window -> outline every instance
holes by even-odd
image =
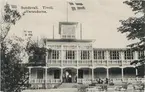
[[[143,59],[143,58],[145,55],[144,51],[139,51],[138,54],[138,59]]]
[[[89,51],[81,51],[81,59],[89,59],[90,58],[90,54]]]
[[[94,54],[94,59],[104,59],[105,58],[105,54],[104,56],[105,52],[103,51],[96,51],[95,49]]]
[[[59,59],[59,50],[52,50],[52,59]]]
[[[120,59],[119,51],[110,51],[110,59]]]
[[[125,50],[127,51],[124,51],[124,55],[125,57],[123,58],[128,59],[133,59],[133,51],[129,50]]]
[[[75,51],[69,50],[70,51],[66,51],[66,59],[75,59]]]

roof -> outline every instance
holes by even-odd
[[[87,42],[85,43],[89,42],[93,42],[93,40],[90,40],[86,39],[88,40],[82,39],[84,40],[80,39],[44,39],[44,41],[51,42]]]
[[[92,48],[95,50],[128,50],[132,48],[130,48]]]

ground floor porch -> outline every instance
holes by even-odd
[[[32,84],[36,84],[45,85],[51,83],[78,83],[89,84],[93,82],[97,82],[99,80],[97,79],[105,80],[107,78],[109,81],[117,83],[118,82],[133,82],[142,81],[142,78],[135,77],[138,75],[138,72],[136,68],[132,67],[125,67],[123,68],[117,67],[103,68],[105,67],[91,68],[74,68],[70,67],[66,68],[53,68],[39,67],[31,68],[33,67],[29,68],[29,83]]]

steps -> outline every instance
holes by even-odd
[[[77,88],[61,88],[57,89],[44,89],[30,90],[25,90],[21,92],[78,92]]]
[[[63,83],[57,88],[74,88],[79,84],[76,83]]]

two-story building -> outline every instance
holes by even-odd
[[[144,55],[145,51],[135,52],[129,49],[125,48],[94,48],[92,45],[94,41],[95,40],[76,39],[76,30],[77,23],[75,22],[60,22],[59,29],[60,39],[47,39],[43,40],[45,44],[45,48],[47,48],[46,55],[44,62],[47,64],[43,65],[29,66],[29,71],[30,75],[29,78],[29,82],[33,85],[45,86],[47,88],[48,84],[55,83],[60,83],[64,82],[71,83],[90,83],[94,82],[99,78],[103,79],[107,78],[112,80],[114,82],[124,82],[122,81],[129,82],[127,81],[135,82],[143,79],[141,78],[137,78],[138,72],[134,65],[130,65],[130,63],[134,60],[138,60],[140,56]]]

